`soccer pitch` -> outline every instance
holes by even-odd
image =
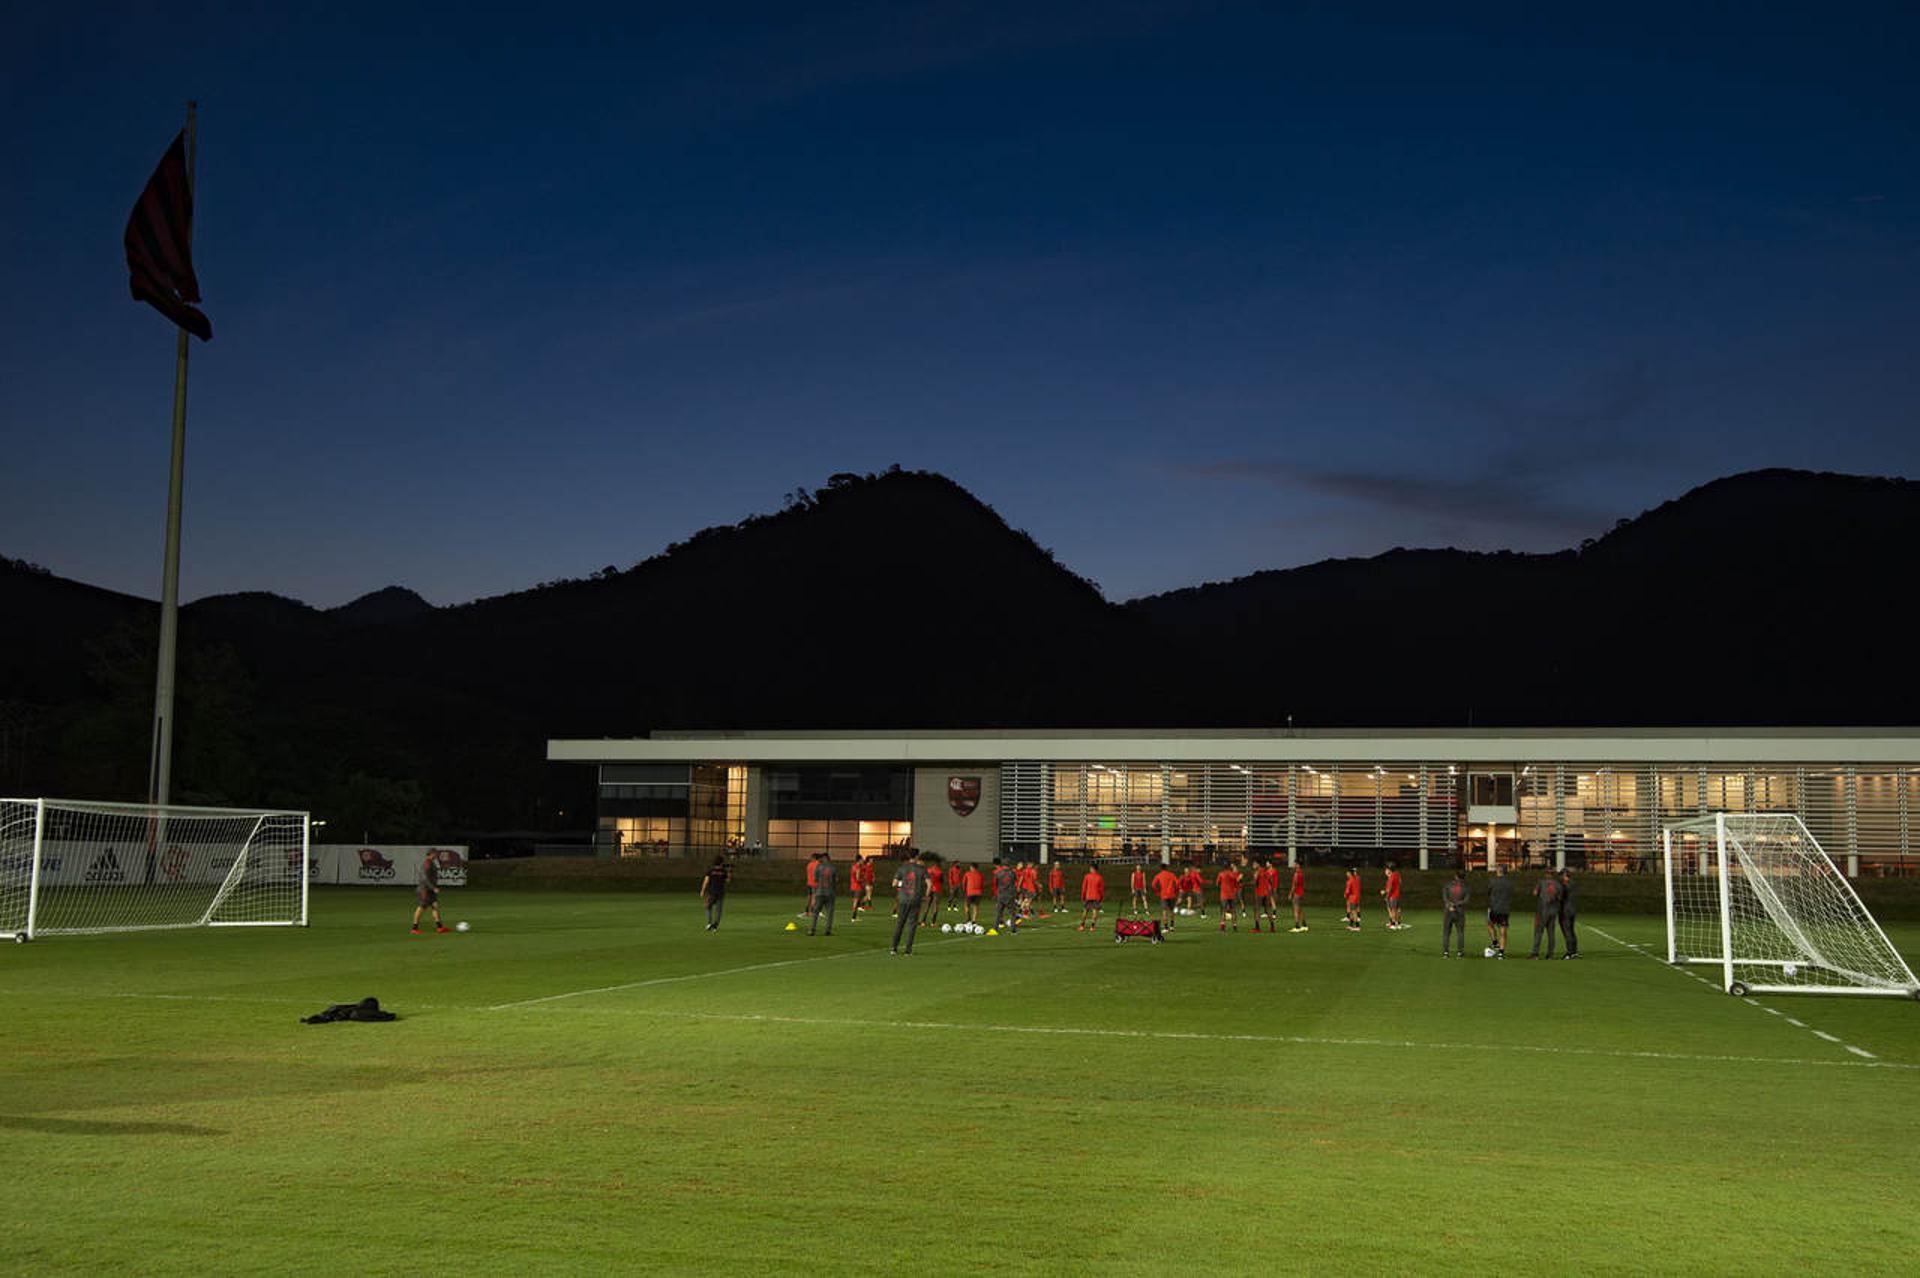
[[[1411,931],[1348,933],[1323,909],[1306,935],[1227,934],[1192,919],[1160,947],[1079,933],[1056,917],[1008,938],[922,936],[912,959],[889,957],[887,906],[826,938],[786,932],[798,895],[737,895],[711,935],[693,895],[476,891],[449,895],[471,934],[408,936],[409,892],[319,892],[312,927],[63,938],[0,948],[7,1026],[0,1136],[8,1153],[0,1263],[7,1271],[585,1272],[1244,1271],[1258,1267],[1364,1273],[1518,1267],[1563,1272],[1913,1271],[1920,1244],[1920,1006],[1899,999],[1729,998],[1657,960],[1657,918],[1585,917],[1580,962],[1528,962],[1519,926],[1509,960],[1440,960],[1438,914],[1410,912]],[[299,1025],[297,1017],[372,993],[403,1018],[392,1024]],[[1888,929],[1912,957],[1920,927]]]

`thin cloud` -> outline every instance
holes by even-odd
[[[1313,493],[1359,504],[1405,517],[1413,516],[1459,530],[1477,527],[1499,527],[1535,534],[1577,539],[1606,524],[1606,516],[1594,509],[1484,477],[1441,479],[1358,469],[1316,469],[1268,459],[1238,459],[1185,467],[1186,473],[1205,478],[1260,482],[1287,490]]]

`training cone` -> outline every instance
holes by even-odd
[[[998,936],[999,934],[998,929],[990,927],[985,934],[988,936]]]
[[[797,931],[797,924],[790,920],[785,926],[784,930],[790,932]]]

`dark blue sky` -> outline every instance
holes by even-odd
[[[157,595],[173,341],[164,319],[128,299],[119,239],[126,213],[193,96],[202,102],[196,259],[216,340],[193,350],[183,596],[268,588],[327,607],[391,582],[446,603],[639,560],[700,527],[778,508],[787,489],[894,463],[947,472],[1118,597],[1399,544],[1557,549],[1714,476],[1768,465],[1919,476],[1920,14],[1910,5],[1494,7],[1204,4],[536,7],[499,14],[415,6],[117,7],[39,4],[0,17],[0,233],[9,304],[0,315],[0,552],[115,589]]]

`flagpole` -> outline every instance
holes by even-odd
[[[179,550],[183,483],[188,357],[188,331],[177,327],[169,489],[166,525],[153,737],[150,767],[149,802],[161,806],[169,801],[170,790],[177,633]],[[188,191],[193,188],[197,103],[187,103],[185,160]]]

